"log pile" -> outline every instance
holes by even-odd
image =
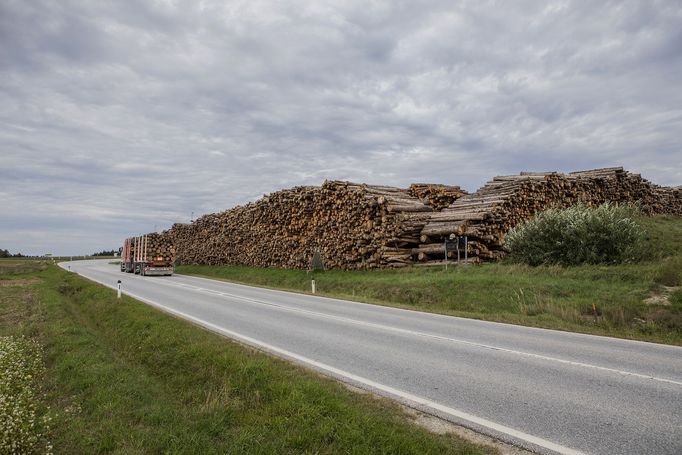
[[[451,205],[454,201],[468,193],[458,186],[451,186],[439,184],[432,184],[414,183],[408,189],[408,194],[417,198],[434,209],[436,211],[440,211]]]
[[[225,264],[308,269],[315,251],[319,251],[327,268],[355,269],[393,267],[441,261],[445,252],[442,240],[452,234],[469,236],[469,256],[475,261],[498,259],[505,255],[504,238],[508,230],[543,210],[554,207],[567,207],[581,201],[593,205],[609,202],[622,203],[638,203],[645,213],[682,215],[682,189],[660,187],[620,168],[610,168],[564,174],[551,172],[496,177],[475,193],[469,195],[459,187],[433,184],[414,184],[406,189],[327,180],[322,186],[298,187],[273,193],[255,202],[219,213],[205,215],[190,224],[176,224],[157,238],[163,255],[187,264]]]
[[[176,245],[179,262],[190,264],[231,264],[264,267],[309,268],[314,251],[319,251],[327,268],[356,269],[360,268],[399,267],[412,263],[412,249],[419,244],[421,231],[435,209],[428,204],[443,205],[446,200],[451,201],[463,193],[459,188],[440,185],[422,185],[412,190],[328,180],[320,187],[298,187],[273,193],[255,202],[219,213],[202,216],[191,224],[176,224],[162,235]]]
[[[662,187],[652,184],[637,174],[631,174],[620,168],[608,168],[562,174],[554,172],[542,173],[522,173],[518,175],[496,177],[475,193],[463,196],[446,209],[438,213],[433,213],[421,233],[421,244],[412,251],[414,260],[422,262],[440,261],[444,255],[443,239],[453,234],[460,235],[466,234],[469,239],[469,253],[474,261],[497,259],[505,255],[504,238],[509,229],[531,218],[540,211],[550,208],[564,208],[582,202],[592,206],[607,202],[639,204],[646,214],[663,214],[682,215],[682,193],[679,189]]]

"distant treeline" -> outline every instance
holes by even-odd
[[[24,257],[24,255],[20,253],[11,254],[8,250],[4,249],[0,249],[0,258],[19,257]]]
[[[102,252],[93,253],[92,256],[113,256],[119,252],[119,250],[117,249],[113,249],[108,251],[106,250],[100,251]]]

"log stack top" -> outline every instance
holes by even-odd
[[[458,199],[468,193],[459,186],[452,186],[440,184],[414,183],[407,190],[408,194],[419,199],[423,202],[431,207],[436,211],[440,211],[449,206]]]
[[[576,177],[599,178],[616,178],[624,176],[629,172],[624,171],[623,167],[612,167],[610,168],[602,168],[590,170],[578,171],[570,172],[568,176]]]

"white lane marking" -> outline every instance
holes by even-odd
[[[163,282],[163,285],[176,286],[199,292],[207,292],[214,295],[218,295],[238,300],[276,308],[286,311],[313,315],[322,318],[336,320],[341,322],[414,336],[435,339],[443,341],[462,344],[517,355],[579,367],[593,369],[628,376],[682,386],[681,381],[606,367],[548,356],[516,350],[444,336],[406,329],[339,316],[332,315],[315,311],[292,307],[285,305],[224,292],[220,293],[184,283]]]
[[[515,429],[438,403],[430,400],[371,380],[283,349],[270,344],[224,328],[196,317],[163,305],[141,296],[125,291],[127,295],[164,311],[195,323],[213,331],[269,352],[312,366],[316,369],[330,373],[334,377],[345,378],[352,383],[364,385],[370,389],[383,392],[386,396],[399,398],[409,404],[427,407],[461,421],[465,421],[480,427],[487,428],[495,432],[505,434],[516,439],[565,455],[584,455],[580,451],[554,443],[545,439],[531,435]],[[103,281],[90,277],[86,278],[113,289],[114,286]]]

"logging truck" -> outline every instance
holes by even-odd
[[[121,254],[121,261],[120,268],[122,272],[138,274],[144,276],[172,276],[174,269],[173,263],[159,251],[159,245],[150,234],[125,239]]]

